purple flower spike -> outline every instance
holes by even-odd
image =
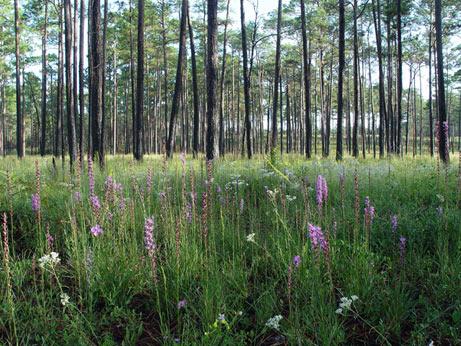
[[[98,224],[97,224],[91,228],[91,232],[93,236],[97,237],[101,235],[103,232],[103,231],[102,227]]]
[[[328,189],[327,185],[326,180],[322,175],[317,176],[316,189],[316,198],[319,209],[321,209],[323,205],[327,202],[328,196]]]
[[[299,255],[295,255],[297,256],[294,256],[293,261],[294,266],[297,268],[298,268],[301,263],[301,257]]]
[[[41,202],[39,194],[34,194],[31,196],[31,200],[32,210],[36,213],[38,213],[40,210]]]
[[[328,242],[323,233],[321,229],[321,227],[310,224],[309,225],[309,236],[311,241],[312,247],[314,251],[318,251],[319,249],[323,251],[325,255],[328,255],[329,250],[329,246]]]
[[[155,249],[155,244],[153,236],[154,221],[153,218],[148,218],[145,220],[144,233],[144,238],[145,246],[147,250],[151,251]]]
[[[180,300],[177,304],[178,311],[179,310],[184,309],[187,305],[187,301],[184,299],[182,300]]]

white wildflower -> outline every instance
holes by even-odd
[[[255,233],[250,233],[252,234],[248,234],[246,238],[247,241],[249,242],[256,243],[255,238]]]
[[[280,321],[284,318],[280,315],[276,315],[276,316],[269,318],[266,323],[266,326],[273,329],[279,330],[280,326]]]
[[[343,309],[342,308],[338,308],[335,312],[337,314],[342,314],[343,313]]]
[[[297,197],[296,196],[286,195],[286,198],[288,202],[292,202],[292,201],[296,200]]]
[[[352,295],[351,298],[354,302],[355,301],[359,299],[360,298],[356,295]]]
[[[60,263],[59,253],[55,252],[51,252],[48,256],[48,254],[41,257],[38,261],[39,261],[39,266],[42,268],[46,268],[44,267],[50,266],[52,267]]]
[[[67,306],[65,305],[69,304],[70,297],[65,293],[61,293],[60,298],[61,303],[63,306]]]

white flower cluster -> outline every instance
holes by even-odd
[[[51,252],[50,254],[45,255],[38,260],[39,262],[39,266],[42,268],[44,268],[48,266],[52,267],[60,263],[59,253],[55,252]]]
[[[279,330],[280,326],[280,321],[284,318],[280,315],[276,315],[276,316],[269,318],[266,323],[266,326],[273,329]]]
[[[296,200],[297,197],[296,196],[292,196],[287,194],[286,197],[286,198],[288,202],[292,202],[292,201]]]
[[[252,234],[248,234],[246,238],[247,241],[249,242],[256,243],[255,238],[255,233],[250,233]]]
[[[338,314],[343,314],[343,311],[346,310],[351,310],[351,307],[353,302],[359,299],[358,296],[354,295],[353,294],[350,298],[348,297],[343,297],[340,299],[341,303],[340,302],[339,307],[335,312]]]
[[[60,300],[62,305],[65,306],[70,303],[70,297],[65,293],[61,293],[60,296]]]

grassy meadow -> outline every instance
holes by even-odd
[[[2,228],[0,287],[0,345],[332,345],[383,344],[436,345],[461,344],[461,241],[460,176],[458,156],[452,156],[452,164],[447,168],[431,157],[375,160],[346,159],[341,163],[326,159],[309,160],[293,155],[270,161],[260,158],[252,161],[228,158],[211,163],[177,155],[168,162],[159,156],[147,156],[141,164],[133,162],[131,157],[109,157],[104,171],[87,161],[71,175],[67,166],[48,158],[29,157],[21,161],[14,158],[0,159],[0,213]]]

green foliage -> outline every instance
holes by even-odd
[[[105,172],[95,168],[95,192],[102,205],[97,213],[91,206],[87,172],[77,172],[70,176],[59,168],[55,170],[48,158],[40,162],[41,214],[33,213],[30,203],[31,194],[37,192],[33,159],[0,161],[0,213],[8,215],[11,289],[7,284],[4,257],[0,274],[0,342],[26,344],[174,344],[179,340],[184,344],[226,345],[274,343],[303,344],[427,344],[431,340],[438,344],[461,342],[461,311],[459,307],[461,280],[461,247],[458,174],[456,165],[438,170],[436,162],[427,157],[415,159],[360,162],[347,158],[341,164],[326,160],[305,161],[301,156],[278,156],[275,149],[267,160],[251,162],[227,159],[213,164],[211,185],[204,161],[186,160],[184,172],[180,161],[163,162],[161,158],[149,156],[139,165],[124,157],[109,158]],[[309,238],[308,223],[320,226],[329,239],[329,256],[313,250]],[[315,180],[320,173],[326,178],[329,190],[326,204],[320,210],[316,203]],[[144,247],[144,223],[147,217],[154,217],[155,257]],[[369,233],[363,215],[363,200],[367,195],[377,211]],[[53,250],[59,253],[60,263],[41,268],[39,259]],[[358,175],[359,223],[355,221],[354,171]],[[351,306],[338,313],[342,298],[358,296]],[[111,176],[124,187],[111,192],[105,176]],[[89,230],[96,224],[102,225],[103,234],[95,238]],[[267,324],[269,319],[281,315],[279,330]],[[408,239],[403,259],[399,248],[399,236]],[[398,227],[394,234],[390,222],[392,214],[398,216]],[[298,255],[302,259],[299,266],[294,265],[293,258]],[[69,302],[62,305],[62,294],[69,295]],[[55,240],[47,245],[47,231]],[[185,307],[177,309],[180,300],[186,300]],[[340,182],[339,173],[344,174],[344,186]],[[206,191],[207,207],[201,199]],[[74,196],[77,191],[81,194],[81,201]]]

